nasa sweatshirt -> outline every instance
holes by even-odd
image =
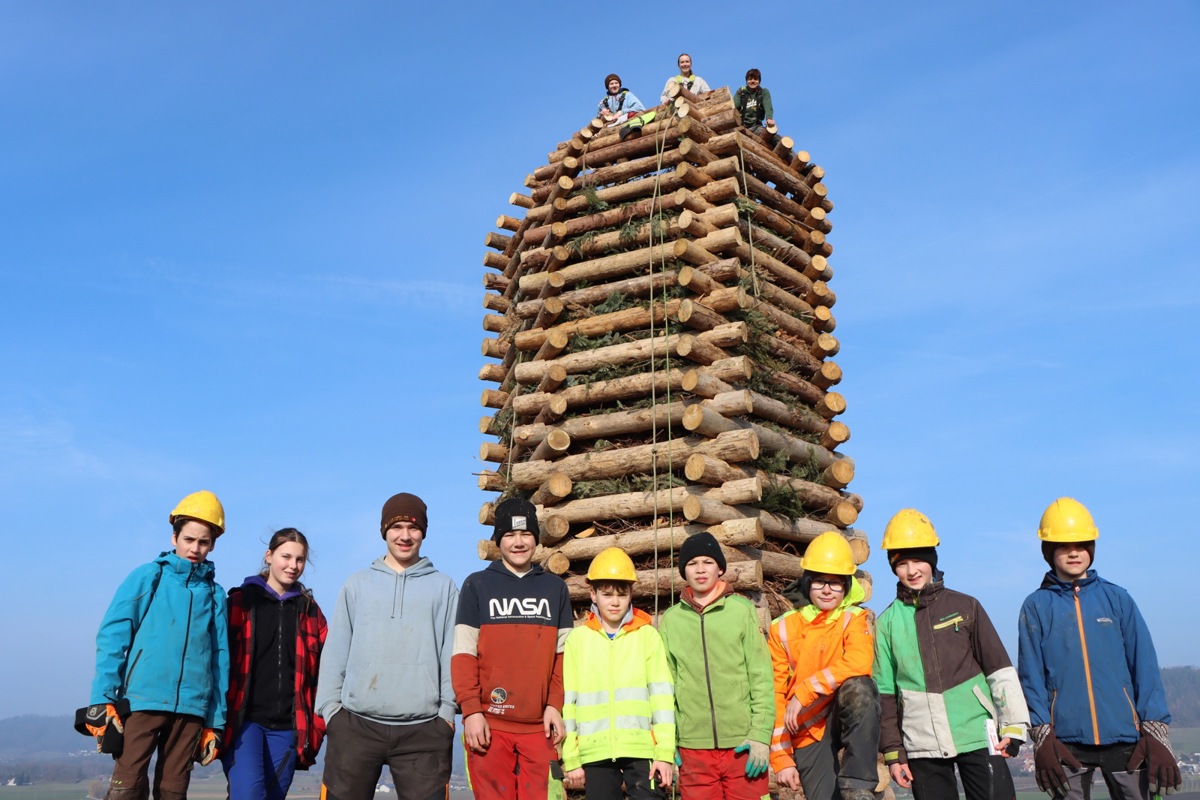
[[[476,713],[486,713],[490,727],[514,733],[541,731],[544,709],[549,705],[561,711],[563,702],[562,657],[566,637],[574,627],[568,590],[562,579],[535,565],[521,577],[512,572],[499,560],[468,577],[462,586],[457,613],[451,671],[455,694],[464,718]]]

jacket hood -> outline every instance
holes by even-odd
[[[822,614],[826,614],[828,622],[839,619],[842,613],[847,609],[863,602],[866,598],[865,590],[856,578],[852,576],[850,590],[838,606],[825,613],[815,605],[811,603],[801,608],[799,613],[808,621],[812,621]]]
[[[437,573],[430,559],[422,556],[417,562],[398,573],[386,563],[385,557],[381,556],[372,562],[371,570],[384,573],[394,579],[391,611],[391,616],[403,615],[404,594],[408,581]]]
[[[546,572],[541,565],[535,564],[531,564],[530,570],[523,575],[518,575],[514,573],[504,564],[502,560],[497,560],[490,563],[486,569],[489,571],[493,571],[505,576],[515,581],[520,580]]]
[[[698,605],[695,600],[695,594],[690,586],[686,586],[680,593],[680,599],[689,607],[698,612],[703,612],[703,610],[717,605],[721,600],[730,595],[735,593],[731,586],[726,582],[722,580],[719,583],[719,593],[705,606]]]
[[[240,588],[244,590],[252,590],[260,592],[269,598],[278,601],[284,601],[307,594],[303,585],[298,583],[292,588],[280,594],[274,590],[263,576],[257,574],[246,577]]]
[[[900,602],[920,608],[927,606],[932,598],[944,589],[944,574],[939,570],[935,569],[931,581],[926,586],[919,590],[914,590],[897,581],[897,598]]]
[[[619,634],[628,633],[646,625],[652,625],[653,621],[649,614],[631,606],[624,619]],[[594,603],[585,624],[586,626],[607,636],[603,629],[602,622],[596,610]]]
[[[172,574],[185,582],[189,577],[208,582],[213,582],[215,574],[215,565],[209,561],[194,563],[180,557],[173,551],[164,551],[154,560],[164,574]]]
[[[1093,569],[1089,569],[1083,578],[1072,582],[1065,582],[1058,578],[1053,570],[1047,572],[1039,588],[1066,594],[1072,593],[1076,585],[1083,587],[1093,583],[1098,579],[1098,575],[1097,571]]]

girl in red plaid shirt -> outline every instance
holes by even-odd
[[[228,725],[224,741],[229,744],[221,759],[229,782],[229,800],[284,800],[296,769],[306,769],[313,764],[324,737],[324,722],[314,711],[318,666],[327,630],[326,619],[308,589],[299,582],[307,562],[308,544],[304,534],[293,528],[284,528],[273,534],[264,558],[264,570],[229,592],[231,674],[228,697]]]

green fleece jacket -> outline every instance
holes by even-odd
[[[668,664],[675,682],[677,737],[679,747],[695,749],[733,748],[747,739],[769,745],[774,721],[774,690],[772,664],[754,604],[726,588],[725,594],[700,610],[694,603],[690,588],[685,588],[678,603],[663,614],[658,628],[666,648]]]

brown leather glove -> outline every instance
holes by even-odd
[[[1037,725],[1031,729],[1035,748],[1035,775],[1038,786],[1041,790],[1053,795],[1066,795],[1068,788],[1067,776],[1063,768],[1063,764],[1076,770],[1081,770],[1082,766],[1072,753],[1055,736],[1052,725]]]
[[[1151,794],[1174,794],[1182,784],[1182,778],[1177,761],[1171,749],[1169,739],[1169,726],[1165,723],[1157,721],[1143,721],[1140,725],[1141,736],[1127,765],[1128,770],[1133,771],[1142,769],[1144,765],[1147,770]]]

